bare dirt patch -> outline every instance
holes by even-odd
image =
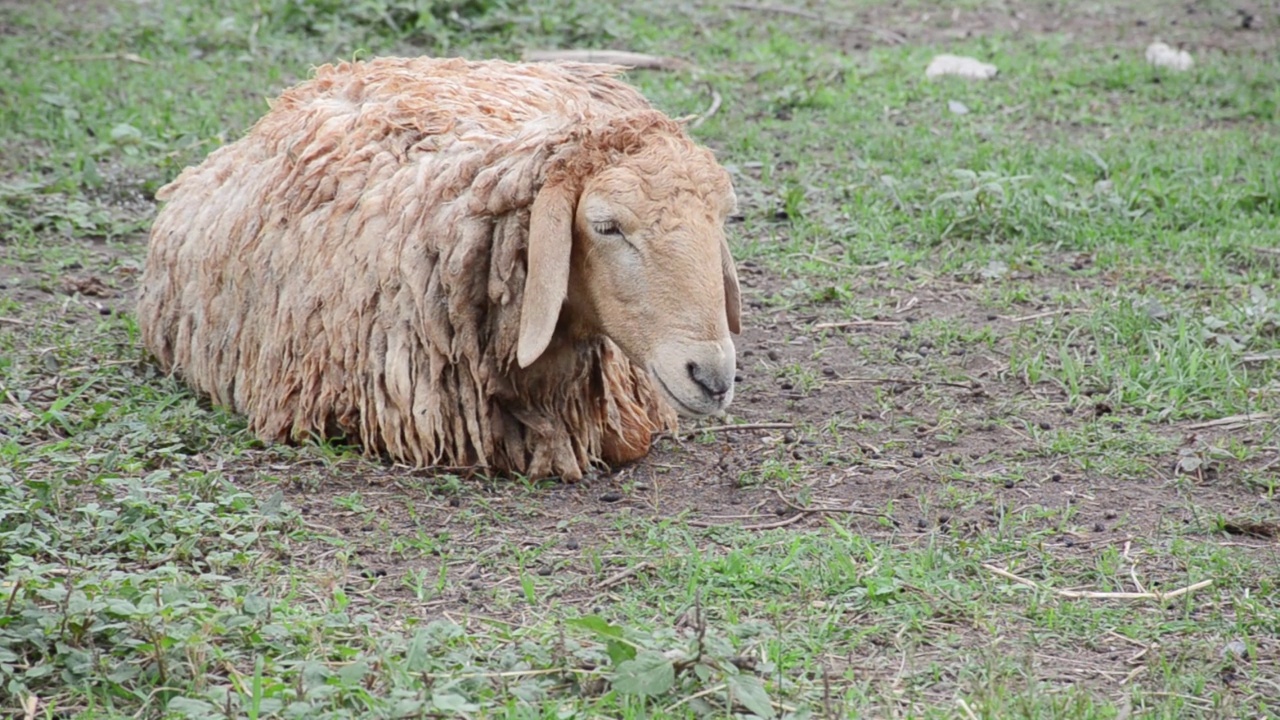
[[[818,339],[796,312],[753,312],[739,346],[743,374],[734,416],[748,425],[666,438],[642,461],[571,485],[551,483],[529,488],[508,480],[463,479],[459,484],[432,473],[357,463],[309,467],[248,465],[246,476],[283,475],[285,496],[318,532],[356,544],[355,560],[339,560],[323,545],[296,548],[298,562],[329,569],[343,581],[371,588],[371,595],[426,616],[464,610],[505,617],[512,611],[494,600],[496,590],[514,588],[520,573],[503,547],[543,548],[536,565],[522,571],[555,575],[561,583],[560,601],[591,607],[605,599],[616,567],[607,559],[626,523],[656,524],[678,517],[702,532],[697,541],[712,549],[721,542],[720,530],[818,529],[837,516],[857,533],[889,543],[925,544],[937,533],[969,536],[1002,531],[1007,517],[1017,517],[1012,533],[1045,533],[1045,558],[1088,557],[1107,547],[1124,548],[1174,530],[1228,542],[1231,528],[1217,528],[1214,518],[1227,518],[1242,543],[1271,556],[1278,548],[1263,532],[1280,517],[1280,506],[1238,479],[1246,464],[1218,460],[1210,472],[1179,474],[1177,453],[1153,452],[1143,477],[1114,477],[1044,448],[1048,432],[1076,431],[1123,437],[1130,425],[1007,376],[989,353],[963,347],[937,358],[904,319],[852,330],[853,338]],[[946,317],[958,323],[993,322],[1006,331],[1016,320],[990,316],[960,289],[916,290],[907,318]],[[458,591],[417,604],[403,584],[386,579],[410,570],[445,578]],[[390,541],[419,534],[447,537],[451,565],[428,553],[409,556],[386,551]],[[778,368],[796,367],[819,380],[801,389]],[[784,281],[763,272],[745,276],[745,285],[772,286]],[[866,356],[891,356],[897,359],[877,366]],[[341,499],[358,496],[361,508],[353,509]],[[603,566],[592,566],[592,555],[607,558]],[[822,311],[804,316],[821,321]]]

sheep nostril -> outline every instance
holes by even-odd
[[[722,399],[727,393],[729,389],[729,382],[722,376],[713,372],[706,372],[698,363],[690,361],[686,366],[689,376],[707,395],[716,400]]]

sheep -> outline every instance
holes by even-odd
[[[246,417],[251,431],[268,443],[346,438],[358,442],[365,454],[420,468],[468,468],[495,475],[578,480],[593,468],[617,466],[646,456],[655,434],[676,430],[679,419],[721,414],[732,400],[737,360],[731,335],[740,333],[740,289],[724,226],[737,204],[728,172],[675,121],[618,78],[623,67],[581,63],[522,63],[423,58],[377,58],[320,66],[311,78],[283,92],[243,137],[214,151],[156,192],[163,205],[152,226],[136,309],[141,341],[159,366],[211,400]]]

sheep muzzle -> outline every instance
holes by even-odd
[[[736,368],[736,354],[732,340],[727,337],[721,341],[685,342],[669,342],[659,345],[655,350],[653,359],[648,366],[649,373],[668,401],[682,417],[698,418],[721,413],[729,406],[733,399]]]

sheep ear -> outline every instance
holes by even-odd
[[[739,334],[741,330],[740,320],[741,314],[741,306],[740,289],[735,266],[727,241],[722,238],[721,245],[721,260],[724,283],[724,289],[726,313],[729,327],[733,334]]]
[[[532,203],[528,237],[526,279],[524,288],[517,347],[517,362],[521,368],[527,367],[540,357],[551,341],[567,293],[571,254],[575,192],[561,184],[543,186]]]

